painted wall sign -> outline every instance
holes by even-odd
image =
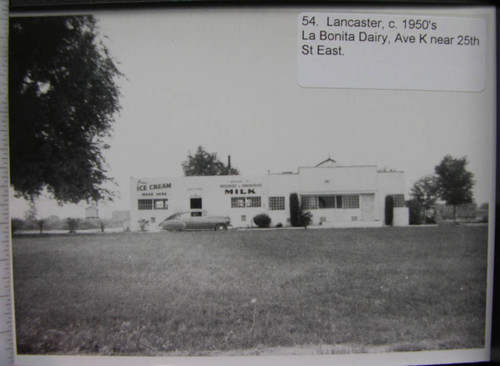
[[[235,195],[241,195],[258,194],[255,190],[256,187],[262,187],[262,183],[245,183],[237,184],[231,183],[233,184],[221,184],[220,187],[224,189],[224,194]]]
[[[225,189],[225,194],[238,195],[243,195],[256,194],[255,189]]]
[[[167,183],[149,184],[142,182],[138,182],[137,189],[137,191],[142,192],[150,190],[154,190],[167,189],[172,188],[172,184],[171,183]]]

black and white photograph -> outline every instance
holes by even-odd
[[[233,364],[241,360],[250,364],[331,364],[425,364],[487,361],[489,357],[493,259],[496,147],[495,11],[487,7],[449,8],[231,7],[191,7],[98,10],[86,12],[11,15],[9,27],[9,107],[10,207],[16,364],[42,365],[59,364],[128,364],[132,355],[143,364]]]

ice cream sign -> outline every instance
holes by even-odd
[[[172,184],[170,182],[162,183],[154,183],[148,184],[147,182],[139,181],[137,183],[137,191],[140,192],[152,191],[159,190],[168,189],[172,188]]]

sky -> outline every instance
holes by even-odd
[[[490,201],[493,188],[495,129],[494,58],[488,57],[486,87],[482,92],[454,92],[366,89],[302,88],[297,83],[297,18],[300,11],[292,8],[249,10],[224,8],[204,9],[172,9],[138,10],[95,13],[103,40],[124,76],[120,81],[122,111],[116,115],[109,150],[104,154],[109,165],[109,174],[117,182],[118,198],[115,203],[100,206],[104,217],[114,209],[129,209],[129,177],[177,177],[183,175],[181,163],[200,146],[211,152],[216,152],[223,162],[231,155],[232,165],[238,168],[241,175],[262,175],[268,172],[297,171],[297,167],[312,166],[330,157],[341,165],[376,165],[380,168],[401,170],[405,172],[406,195],[417,178],[434,172],[434,168],[447,153],[457,158],[466,156],[476,181],[474,196],[478,204]],[[39,216],[83,216],[85,204],[60,207],[43,197],[37,204]],[[21,200],[12,200],[12,217],[22,217],[27,206]]]

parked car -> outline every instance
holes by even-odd
[[[172,231],[195,230],[227,230],[227,228],[230,224],[230,218],[226,216],[213,216],[207,215],[207,212],[203,210],[190,210],[192,211],[179,212],[172,215],[167,218],[159,224],[162,229]]]

